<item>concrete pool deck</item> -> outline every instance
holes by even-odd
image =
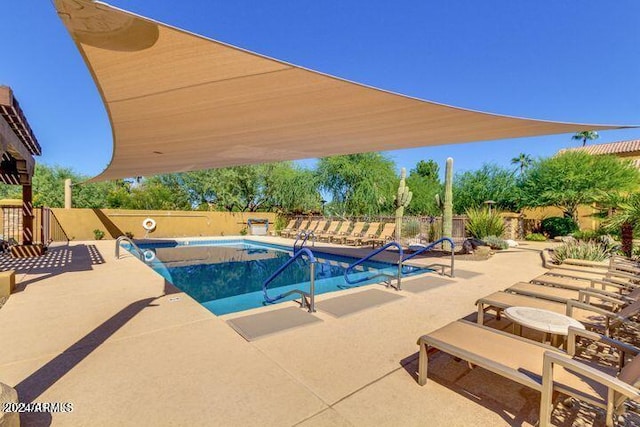
[[[320,311],[314,314],[323,321],[248,343],[225,322],[231,317],[296,305],[292,303],[216,317],[127,252],[118,260],[113,259],[114,241],[74,242],[67,248],[55,248],[51,251],[67,250],[68,263],[34,268],[17,276],[19,290],[0,310],[0,381],[18,389],[21,402],[73,402],[72,413],[35,413],[22,415],[23,425],[379,425],[518,425],[536,422],[539,398],[536,393],[480,369],[464,370],[464,365],[442,356],[435,361],[442,369],[429,369],[436,376],[421,388],[415,380],[416,338],[454,320],[475,313],[474,300],[519,281],[526,281],[544,272],[538,250],[545,246],[532,244],[497,254],[486,261],[456,261],[456,268],[477,274],[417,293],[402,291],[402,299],[338,319]],[[319,301],[372,288],[395,293],[379,285],[370,286],[317,296]],[[431,274],[405,281],[428,281],[442,276]]]

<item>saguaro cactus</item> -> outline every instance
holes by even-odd
[[[396,241],[400,241],[401,235],[402,221],[404,210],[409,204],[412,198],[412,193],[407,185],[405,180],[406,176],[406,169],[402,167],[401,172],[401,177],[399,185],[394,203],[396,208],[395,215],[396,213],[396,218],[395,235]]]
[[[442,233],[443,237],[447,237],[452,238],[452,230],[453,222],[452,218],[453,214],[453,193],[452,189],[453,167],[453,160],[450,156],[446,161],[445,174],[445,189],[443,207],[443,212]],[[443,242],[443,249],[450,250],[450,246],[448,242]]]

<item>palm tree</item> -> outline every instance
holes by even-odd
[[[635,193],[620,199],[615,208],[613,215],[606,219],[603,224],[605,228],[610,230],[619,228],[621,230],[622,246],[622,250],[626,256],[631,256],[633,247],[633,232],[640,229],[640,193]]]
[[[588,140],[590,141],[595,140],[599,138],[599,134],[595,131],[581,131],[583,132],[578,132],[572,136],[572,140],[583,141],[582,146],[585,146]]]
[[[511,164],[514,164],[519,165],[520,172],[521,176],[525,169],[529,167],[532,163],[532,159],[530,155],[524,153],[520,153],[518,157],[515,157],[511,159]]]

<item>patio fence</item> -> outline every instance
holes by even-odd
[[[442,216],[403,216],[401,243],[406,244],[432,242],[442,237]],[[532,219],[526,219],[519,213],[504,213],[503,217],[505,230],[502,237],[506,239],[521,239],[527,234],[539,230],[540,220]],[[287,220],[296,219],[296,226],[299,226],[302,220],[312,220],[351,221],[352,223],[357,221],[386,223],[387,222],[395,222],[395,217],[389,216],[332,217],[324,217],[316,215],[307,216],[297,215],[288,217]],[[457,246],[461,244],[468,236],[466,232],[467,217],[463,215],[453,216],[452,237]]]
[[[400,240],[403,244],[420,243],[427,243],[435,241],[442,237],[442,217],[420,216],[403,216],[402,236]],[[351,231],[353,224],[358,221],[369,223],[373,222],[386,223],[390,222],[395,224],[395,216],[369,216],[347,217],[325,217],[314,215],[309,216],[298,215],[288,217],[287,220],[296,219],[296,227],[300,225],[303,220],[320,220],[322,219],[334,221],[351,221],[350,228],[346,231]],[[452,237],[456,245],[461,244],[467,237],[465,227],[467,218],[464,216],[454,216],[453,220]]]
[[[34,216],[33,221],[33,230],[32,243],[37,244],[49,245],[52,242],[67,242],[68,244],[69,239],[65,231],[61,226],[55,215],[50,208],[44,207],[42,208],[34,208],[33,212]],[[24,244],[23,235],[23,215],[21,206],[6,206],[2,208],[2,234],[1,238],[6,241],[11,241],[12,239],[20,244]]]

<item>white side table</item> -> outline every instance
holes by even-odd
[[[568,328],[573,327],[585,329],[584,325],[569,316],[546,310],[529,307],[514,306],[504,310],[504,315],[514,323],[514,333],[521,334],[521,325],[545,333],[545,338],[550,334],[550,341],[552,345],[558,347],[560,344],[560,340],[564,341],[564,337],[568,336]]]

